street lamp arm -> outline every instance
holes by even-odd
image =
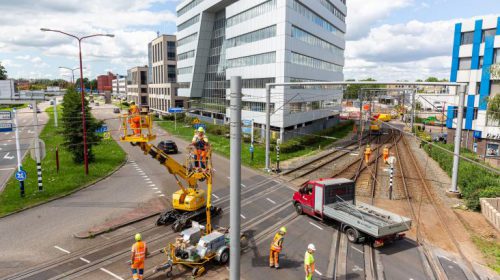
[[[114,37],[114,35],[112,34],[92,34],[94,35],[90,35],[79,38],[80,41],[84,39],[90,38],[93,37],[103,36],[108,37]]]
[[[74,38],[78,40],[79,40],[81,39],[76,36],[59,30],[48,29],[46,28],[42,28],[39,30],[44,31],[55,32],[63,34]]]

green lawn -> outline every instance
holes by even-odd
[[[480,249],[483,254],[488,260],[488,266],[500,274],[500,244],[494,241],[491,241],[482,237],[479,237],[473,234],[472,239],[476,246]]]
[[[62,196],[105,176],[118,167],[126,158],[126,154],[114,140],[104,140],[99,145],[94,147],[96,161],[89,164],[89,175],[85,177],[83,164],[75,164],[66,149],[60,146],[63,140],[61,127],[55,128],[53,118],[53,107],[47,109],[50,119],[39,137],[44,140],[47,150],[46,157],[42,162],[44,192],[39,192],[37,182],[36,163],[31,158],[28,153],[23,162],[23,168],[27,171],[28,177],[25,183],[25,189],[26,193],[25,198],[20,198],[19,183],[13,177],[9,180],[4,190],[0,195],[0,217],[12,212],[18,210],[49,200],[49,199]],[[58,174],[56,170],[55,149],[59,145],[59,151],[60,169]],[[59,116],[62,115],[60,111]]]
[[[256,168],[261,168],[265,167],[265,146],[261,144],[254,144],[254,161],[251,160],[251,155],[249,151],[250,143],[242,143],[242,162],[244,165]],[[286,153],[282,152],[280,155],[280,160],[282,161],[302,156],[316,152],[336,141],[335,139],[327,138],[317,137],[317,142],[312,145],[304,145],[295,151]],[[190,126],[178,121],[176,132],[174,129],[174,121],[157,121],[156,123],[161,127],[174,135],[186,140],[191,141],[195,130]],[[229,139],[223,136],[215,135],[208,133],[208,137],[212,147],[213,151],[226,157],[230,157],[230,143]],[[327,134],[327,136],[340,139],[346,136],[352,129],[352,125],[348,125],[337,130]],[[271,152],[271,160],[273,164],[276,162],[276,153],[274,149]],[[208,124],[209,127],[214,125]]]
[[[14,107],[17,110],[22,109],[28,107],[28,104],[26,103],[24,104],[18,104],[4,105],[0,105],[0,111],[11,111]]]

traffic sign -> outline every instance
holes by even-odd
[[[169,108],[168,111],[170,113],[181,113],[183,110],[183,108],[179,108],[175,107],[173,108]]]
[[[10,120],[12,119],[12,115],[11,111],[0,111],[0,120]]]
[[[11,132],[13,131],[13,127],[12,123],[0,123],[0,132]]]
[[[198,123],[193,125],[194,129],[198,129],[199,127],[203,127],[206,131],[206,125],[203,123]]]
[[[108,128],[107,125],[102,125],[100,128],[96,129],[96,133],[103,133],[108,132]]]
[[[250,145],[249,150],[251,153],[254,152],[254,146],[252,145]]]
[[[20,170],[15,173],[15,177],[18,181],[22,181],[26,180],[27,176],[27,173],[23,170],[22,169]]]
[[[252,124],[252,120],[242,120],[242,124],[245,126],[251,126]]]
[[[110,139],[111,137],[110,132],[106,132],[103,134],[103,138],[106,139]]]
[[[200,124],[200,120],[198,118],[194,118],[196,119],[193,119],[192,123],[193,125]]]

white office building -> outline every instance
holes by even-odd
[[[346,29],[345,18],[347,11],[345,0],[184,0],[177,7],[177,42],[179,95],[199,100],[196,113],[203,118],[227,121],[229,114],[229,81],[231,76],[241,76],[243,80],[243,120],[253,119],[257,127],[261,127],[265,122],[265,84],[270,82],[311,81],[343,81],[343,72],[345,41],[344,36]],[[342,96],[340,89],[297,88],[279,87],[271,92],[271,128],[275,136],[284,140],[299,134],[325,129],[337,123],[338,115],[335,109],[340,104]]]
[[[117,78],[112,80],[112,92],[114,96],[118,98],[122,98],[126,97],[127,80],[126,76],[118,75],[117,74]]]
[[[464,132],[462,139],[462,145],[476,152],[495,165],[500,165],[500,123],[488,117],[488,98],[500,93],[500,78],[490,74],[490,67],[500,67],[500,17],[487,17],[482,19],[464,21],[455,25],[450,81],[455,82],[467,83],[463,126]],[[448,140],[452,141],[455,134],[457,111],[457,105],[447,107]]]

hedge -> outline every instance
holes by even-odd
[[[492,172],[488,171],[477,165],[461,159],[459,167],[459,172],[458,185],[464,199],[468,208],[475,210],[480,210],[480,205],[479,198],[486,197],[500,197],[500,177]],[[428,155],[438,162],[442,169],[450,176],[451,176],[453,164],[453,154],[444,151],[435,147],[431,147],[430,145],[425,145],[424,148]],[[476,161],[475,155],[466,149],[461,149],[461,155],[465,156]],[[441,144],[433,144],[443,147],[449,151],[453,151],[453,145],[449,144]]]

